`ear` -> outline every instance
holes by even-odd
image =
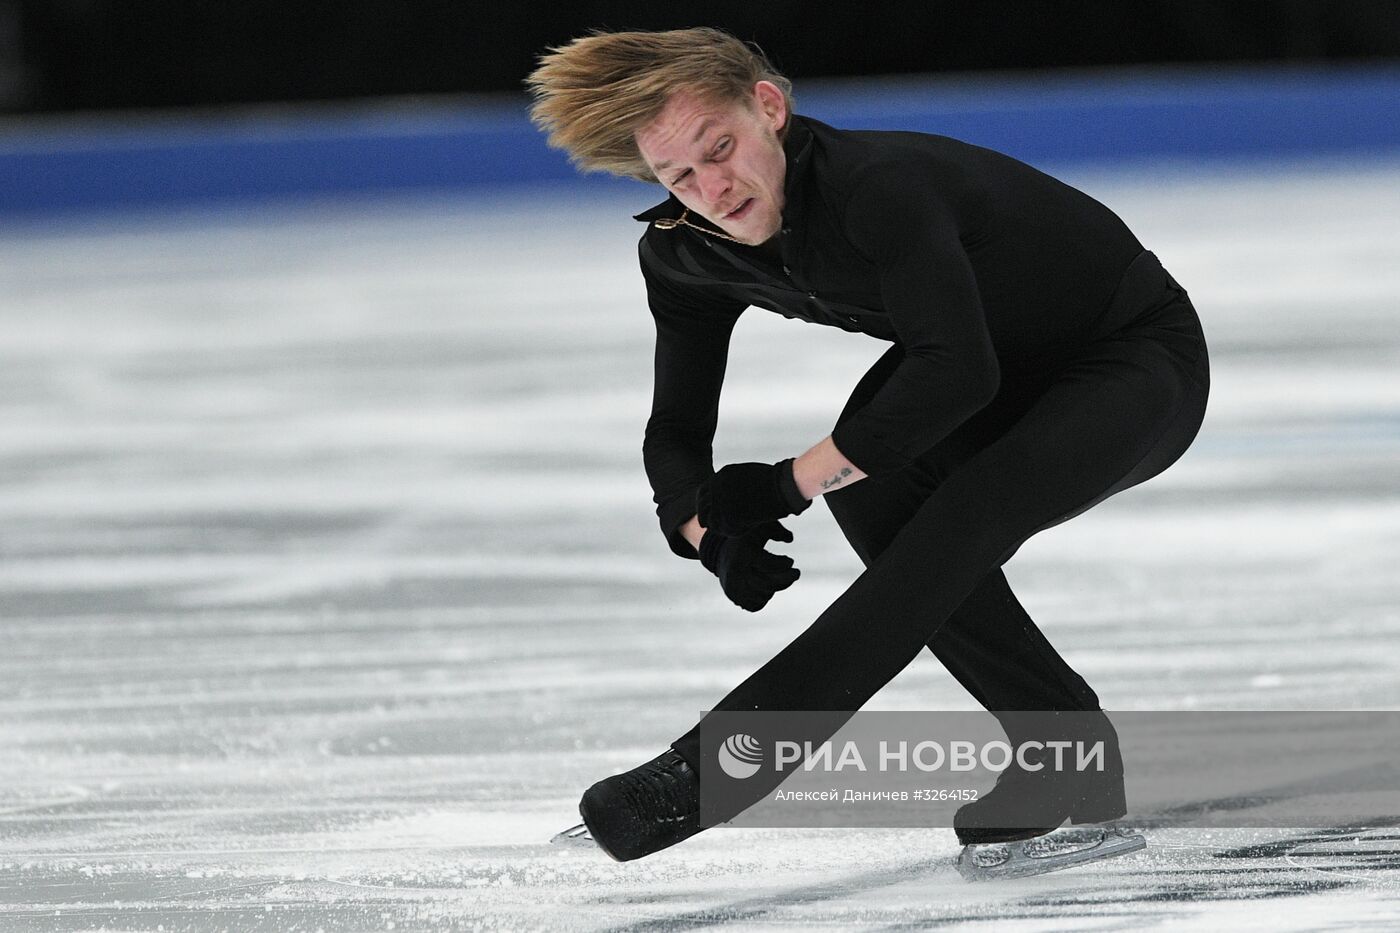
[[[753,98],[757,110],[775,131],[781,130],[786,123],[788,115],[787,100],[781,89],[775,84],[766,80],[760,80],[754,85]]]

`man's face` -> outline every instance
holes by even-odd
[[[658,118],[634,134],[640,153],[662,184],[686,205],[744,244],[757,245],[773,237],[779,231],[784,203],[785,156],[778,132],[787,120],[786,101],[779,87],[761,80],[748,101],[712,102],[687,92],[673,93]]]

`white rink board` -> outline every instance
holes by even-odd
[[[619,929],[1002,929],[1386,929],[1400,924],[1400,874],[1356,852],[1386,844],[1284,830],[1157,832],[1147,853],[1092,868],[991,886],[961,882],[952,831],[716,830],[636,864],[546,845],[590,782],[651,757],[815,617],[859,569],[823,507],[792,522],[803,579],[756,617],[729,605],[699,566],[670,556],[656,528],[639,450],[651,392],[651,328],[634,257],[643,200],[611,203],[564,188],[549,198],[397,202],[12,228],[0,233],[0,837],[0,929],[11,930]],[[1006,570],[1024,603],[1111,709],[1358,709],[1400,705],[1400,163],[1065,176],[1114,207],[1193,295],[1212,345],[1214,390],[1206,427],[1191,452],[1167,474],[1029,542]],[[750,310],[737,328],[716,449],[717,462],[791,457],[825,435],[857,377],[886,345]],[[961,688],[926,654],[875,699],[873,709],[968,709]]]

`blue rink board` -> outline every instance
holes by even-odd
[[[451,100],[416,106],[393,102],[353,107],[294,107],[197,116],[115,115],[95,119],[23,120],[0,126],[0,214],[23,215],[403,191],[456,191],[566,180],[575,174],[561,153],[549,150],[525,118],[524,99],[492,102]],[[1108,71],[1032,77],[978,76],[870,81],[798,86],[798,111],[841,126],[935,131],[1007,152],[1034,164],[1390,154],[1400,150],[1400,67],[1319,70]]]

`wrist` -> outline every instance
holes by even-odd
[[[789,458],[776,464],[778,489],[785,503],[793,515],[799,514],[811,505],[811,499],[801,493],[795,475],[795,458]]]
[[[719,553],[723,544],[723,536],[706,529],[702,534],[697,547],[697,551],[701,564],[712,573],[718,575],[718,563]]]
[[[697,516],[693,515],[677,529],[679,535],[694,551],[698,555],[700,542],[706,530],[700,523]]]

